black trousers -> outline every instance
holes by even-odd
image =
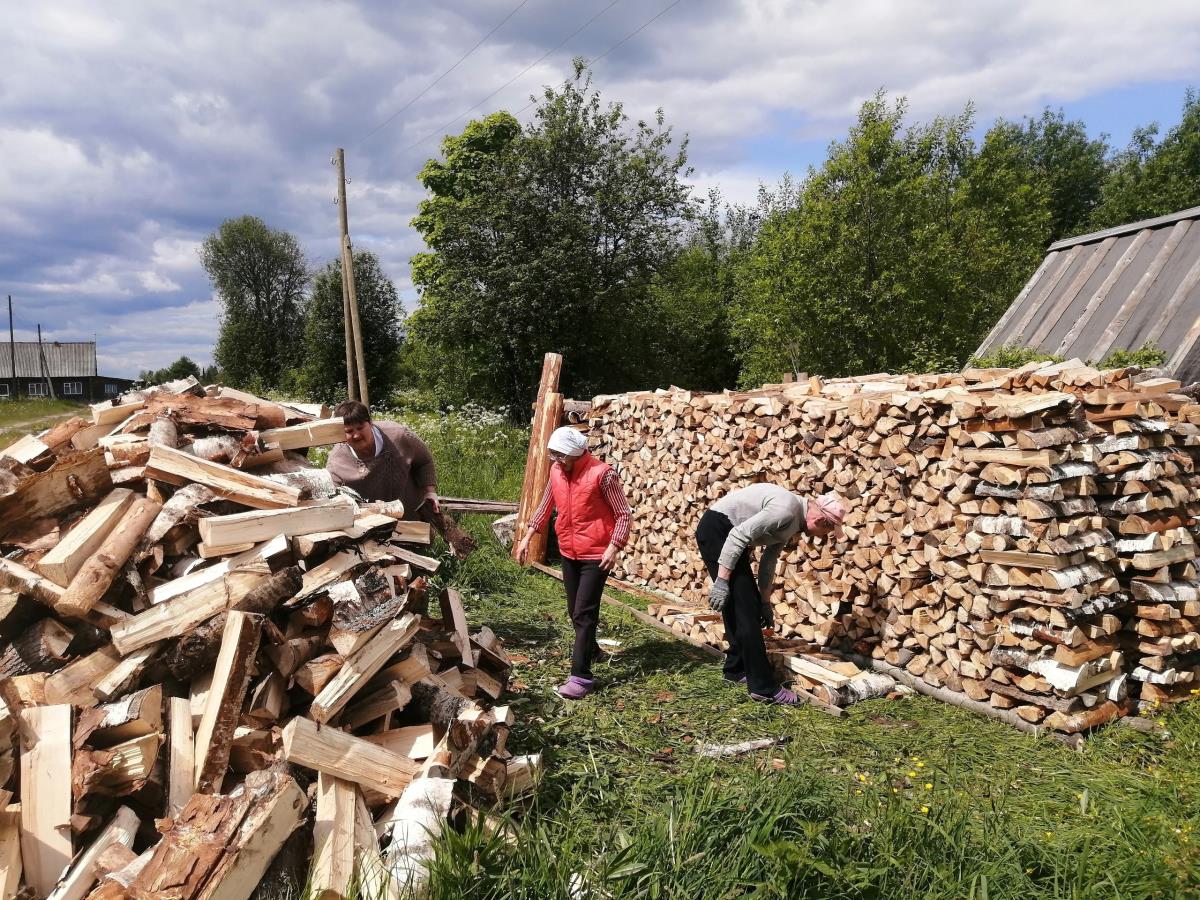
[[[769,697],[780,689],[769,661],[762,632],[760,615],[761,595],[747,554],[743,554],[732,570],[730,581],[730,598],[723,613],[726,638],[729,645],[724,666],[725,675],[733,681],[746,675],[748,691]],[[697,528],[696,537],[700,552],[710,576],[715,580],[718,573],[719,557],[727,537],[733,526],[727,516],[709,509],[703,515]]]
[[[563,580],[566,590],[569,616],[575,629],[575,638],[571,659],[571,675],[591,679],[591,662],[599,650],[596,638],[602,595],[608,573],[601,569],[598,560],[578,560],[562,557]]]

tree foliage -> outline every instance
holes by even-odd
[[[443,398],[452,402],[468,398],[491,404],[526,405],[537,383],[544,352],[560,351],[570,359],[563,387],[577,395],[633,388],[654,380],[667,341],[651,284],[674,256],[682,227],[692,208],[686,185],[686,140],[676,143],[660,112],[652,122],[630,122],[620,104],[603,105],[584,65],[577,60],[575,77],[562,89],[546,89],[531,124],[524,129],[507,112],[490,115],[443,141],[441,158],[429,161],[418,177],[429,192],[413,222],[429,248],[413,258],[413,280],[420,292],[419,306],[411,319],[412,367],[430,378]]]
[[[229,385],[258,391],[278,387],[289,370],[299,361],[305,293],[310,277],[302,250],[294,236],[285,231],[273,229],[256,216],[245,216],[227,220],[201,245],[201,259],[222,307],[220,330],[213,356]]]
[[[1048,239],[1052,241],[1087,231],[1089,218],[1099,201],[1107,171],[1108,144],[1105,136],[1093,139],[1088,136],[1085,123],[1078,120],[1068,121],[1062,111],[1046,108],[1039,118],[1026,117],[1022,123],[998,121],[989,131],[984,140],[983,153],[991,149],[995,152],[1000,145],[1010,145],[1017,156],[1016,162],[1044,192],[1050,215]]]
[[[1181,120],[1161,141],[1157,140],[1159,125],[1151,124],[1136,130],[1127,148],[1112,160],[1109,173],[1101,192],[1100,202],[1092,215],[1092,225],[1101,228],[1166,214],[1200,204],[1200,94],[1190,88],[1185,95]]]
[[[1040,259],[1050,222],[1044,186],[1026,176],[1018,146],[996,142],[978,154],[970,137],[972,112],[906,128],[904,100],[890,104],[881,93],[864,105],[846,140],[833,143],[823,167],[810,171],[794,207],[777,212],[764,225],[741,273],[743,288],[734,326],[743,361],[741,380],[746,386],[779,379],[786,371],[807,371],[836,376],[876,371],[904,371],[954,368],[961,365]]]
[[[347,398],[342,283],[342,263],[339,259],[329,263],[315,275],[305,316],[301,366],[297,387],[312,399],[328,403],[338,402]],[[373,400],[382,400],[388,397],[395,386],[395,375],[402,334],[402,311],[395,286],[384,272],[377,257],[369,251],[356,251],[353,259],[355,288],[358,303],[369,394]]]
[[[211,383],[218,380],[219,372],[215,366],[210,366],[203,368],[185,354],[166,367],[155,370],[143,370],[137,379],[149,385],[159,384],[184,378],[191,376],[196,378],[200,383]]]

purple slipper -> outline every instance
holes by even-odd
[[[594,679],[580,677],[571,675],[568,680],[557,688],[557,692],[564,698],[574,700],[582,699],[592,692],[595,684]]]
[[[736,684],[743,685],[747,684],[747,676],[745,675],[734,677],[729,674],[723,674],[724,680]]]
[[[751,699],[757,702],[761,702],[776,705],[783,705],[796,706],[801,705],[801,702],[796,694],[784,687],[780,687],[776,693],[770,696],[750,692]]]

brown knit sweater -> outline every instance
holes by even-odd
[[[417,511],[424,497],[426,487],[436,484],[435,464],[427,445],[416,435],[404,426],[390,422],[373,422],[384,438],[383,450],[375,457],[359,460],[346,442],[336,445],[328,458],[327,469],[335,483],[352,488],[369,501],[387,501],[400,500],[404,505],[405,519],[414,520],[419,518]]]

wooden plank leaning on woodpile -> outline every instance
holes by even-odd
[[[1136,370],[1099,371],[1074,362],[940,375],[882,375],[766,386],[758,391],[702,395],[673,389],[594,398],[589,425],[607,460],[618,469],[634,510],[635,532],[613,575],[660,592],[653,612],[680,636],[724,647],[723,624],[703,603],[708,582],[690,534],[708,505],[738,486],[768,479],[808,497],[835,490],[848,502],[842,541],[799,541],[782,556],[783,583],[774,598],[780,658],[827,650],[860,652],[934,688],[962,695],[1031,725],[1073,734],[1150,704],[1186,699],[1200,684],[1200,598],[1193,531],[1200,508],[1200,407],[1173,393],[1179,384],[1163,378],[1138,382]]]
[[[357,506],[351,497],[328,495],[319,469],[301,469],[302,478],[253,474],[189,453],[260,445],[268,425],[291,449],[341,440],[340,421],[306,422],[306,412],[238,392],[206,394],[190,380],[96,406],[94,435],[85,422],[26,441],[14,452],[31,463],[0,455],[0,721],[0,892],[56,898],[249,898],[288,837],[310,816],[308,798],[288,766],[298,766],[325,785],[317,812],[320,840],[316,880],[328,896],[345,896],[352,880],[384,890],[386,859],[427,859],[429,832],[395,824],[414,821],[411,798],[437,788],[447,802],[425,808],[420,820],[436,833],[450,817],[450,796],[457,792],[478,806],[499,785],[498,803],[532,787],[531,767],[505,750],[512,714],[493,712],[511,668],[501,645],[489,628],[471,632],[464,597],[445,594],[440,618],[430,617],[425,577],[442,563],[427,554],[431,526]],[[79,451],[72,442],[83,435],[96,449]]]

